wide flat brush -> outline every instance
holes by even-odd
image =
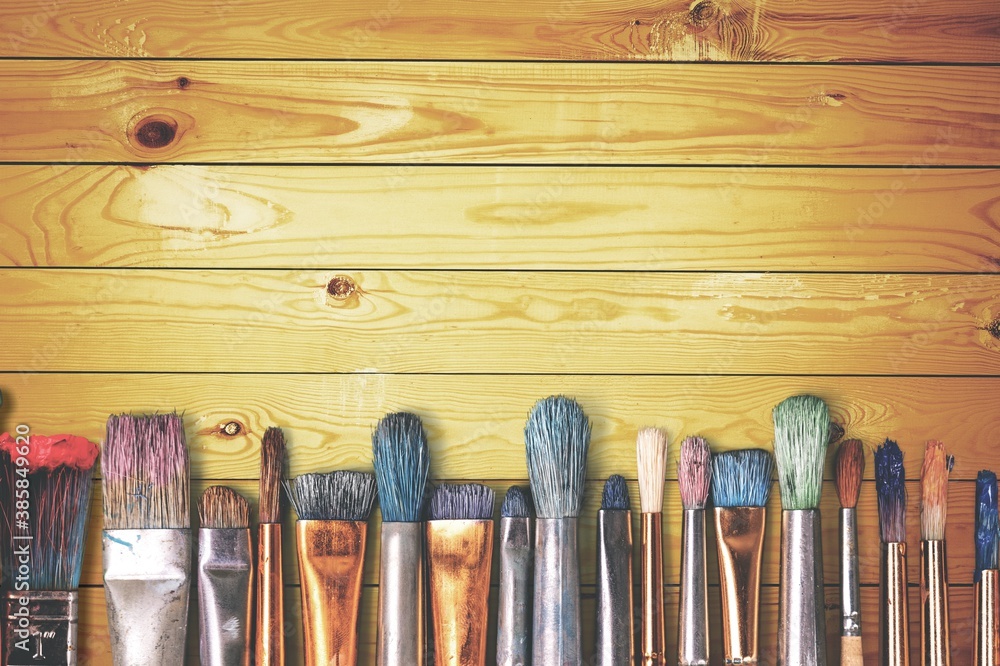
[[[381,666],[423,666],[425,659],[426,640],[424,618],[424,530],[422,522],[424,492],[429,468],[429,455],[426,435],[419,417],[409,413],[392,413],[381,419],[372,434],[374,461],[382,519],[378,619],[376,643],[376,665]]]
[[[708,666],[709,650],[707,594],[706,527],[705,507],[710,493],[712,473],[711,454],[707,443],[702,437],[688,437],[682,442],[678,467],[678,480],[683,509],[679,620],[678,627],[678,666]]]
[[[865,465],[864,448],[860,440],[850,439],[844,441],[838,449],[834,471],[835,483],[840,505],[840,543],[841,641],[841,666],[860,666],[864,663],[862,641],[860,597],[859,553],[857,507]]]
[[[950,666],[950,642],[946,545],[945,539],[949,475],[954,463],[954,458],[946,453],[943,442],[927,441],[921,473],[921,615],[921,666]]]
[[[104,515],[103,550],[104,580],[112,658],[116,666],[173,666],[184,663],[192,564],[192,539],[190,524],[188,454],[181,417],[175,414],[159,414],[148,416],[110,416],[101,459]]]
[[[455,485],[445,484],[436,488],[430,502],[426,533],[428,582],[434,643],[434,662],[436,666],[485,666],[486,660],[489,600],[494,531],[493,516],[495,499],[493,490],[479,483]]]
[[[663,666],[666,662],[666,651],[663,585],[662,511],[668,442],[666,432],[658,428],[647,427],[639,430],[636,441],[638,478],[640,498],[641,600],[642,604],[639,657],[641,666]]]
[[[298,517],[295,527],[300,579],[304,661],[306,666],[356,666],[358,651],[358,622],[362,589],[364,560],[368,521],[377,493],[375,477],[371,474],[351,470],[301,475],[287,482],[285,487]]]
[[[256,623],[255,666],[285,666],[285,657],[282,548],[281,493],[286,446],[284,434],[279,427],[268,427],[261,440],[258,515],[259,520],[258,535],[256,586]]]
[[[513,486],[507,491],[501,507],[499,555],[500,559],[498,616],[497,625],[497,666],[524,666],[531,663],[532,590],[534,563],[534,524],[529,493],[521,487]]]
[[[820,514],[819,510],[826,453],[830,430],[828,408],[821,399],[806,394],[784,399],[773,411],[775,434],[774,448],[782,503],[782,520],[778,631],[778,666],[825,666],[827,662],[824,590]]]
[[[591,431],[591,425],[579,404],[570,398],[555,396],[538,401],[530,412],[525,429],[526,456],[530,483],[537,513],[533,629],[533,663],[560,666],[578,666],[581,662],[580,580],[578,544],[578,519],[582,504]]]
[[[906,533],[905,524],[907,499],[902,452],[895,441],[887,439],[875,452],[875,476],[878,501],[881,543],[880,574],[880,625],[879,638],[880,666],[909,666],[909,619],[908,615]]]
[[[600,509],[597,518],[597,560],[595,653],[594,662],[596,666],[631,666],[634,660],[633,637],[632,558],[632,540],[630,499],[625,479],[619,475],[613,475],[605,482]]]
[[[772,485],[773,459],[771,453],[760,448],[721,452],[713,458],[712,499],[715,506],[715,521],[722,602],[722,644],[725,664],[757,664],[759,658],[758,641],[760,577],[766,519],[766,507]]]
[[[998,519],[998,493],[997,476],[993,471],[983,470],[977,476],[976,493],[975,548],[976,553],[975,586],[975,625],[974,666],[1000,666],[1000,554],[1000,523]]]
[[[223,486],[211,486],[204,491],[198,503],[200,527],[198,537],[198,582],[201,666],[248,666],[250,662],[252,636],[253,548],[250,530],[250,509],[247,500],[230,488]]]

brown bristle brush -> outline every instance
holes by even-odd
[[[285,662],[282,552],[281,495],[286,444],[282,430],[277,427],[269,427],[263,436],[260,457],[259,502],[258,507],[259,518],[256,585],[256,639],[255,662],[257,666],[284,666]]]
[[[857,439],[844,440],[838,449],[834,469],[835,483],[840,505],[840,557],[841,625],[841,666],[861,666],[864,662],[862,645],[860,597],[859,558],[857,507],[865,465],[863,442]]]
[[[948,590],[945,539],[949,475],[954,463],[954,458],[946,453],[943,442],[927,441],[921,475],[921,642],[922,666],[950,666],[950,643],[948,611]]]

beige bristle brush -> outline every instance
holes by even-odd
[[[865,465],[863,442],[856,439],[850,439],[843,442],[838,449],[834,471],[835,483],[840,505],[840,554],[841,558],[840,579],[841,603],[841,666],[862,666],[864,662],[863,654],[860,597],[859,552],[857,508]]]
[[[647,427],[639,431],[636,443],[641,515],[640,525],[641,563],[641,596],[642,606],[640,644],[640,666],[664,666],[666,659],[663,588],[662,508],[668,445],[667,435],[662,429]]]
[[[950,666],[950,643],[948,609],[948,587],[945,539],[948,493],[948,478],[955,459],[947,455],[942,441],[927,441],[921,475],[921,574],[920,578],[921,594],[921,666]]]
[[[702,437],[688,437],[682,442],[678,470],[678,480],[683,509],[679,620],[678,631],[678,666],[707,666],[709,659],[706,542],[706,505],[711,487],[712,471],[710,448]]]

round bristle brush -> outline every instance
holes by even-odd
[[[597,557],[595,650],[594,665],[599,666],[632,666],[634,657],[633,644],[632,551],[631,515],[629,494],[625,479],[619,475],[613,475],[606,481],[602,495],[601,507],[597,516]]]
[[[875,452],[875,475],[878,500],[880,533],[882,542],[880,565],[880,665],[885,666],[909,666],[909,619],[908,615],[906,534],[905,523],[907,498],[903,462],[903,454],[896,442],[887,439]]]
[[[945,531],[947,515],[948,485],[949,475],[954,463],[954,458],[946,453],[943,443],[938,441],[930,441],[926,443],[924,459],[921,471],[921,574],[920,578],[921,594],[921,644],[922,666],[950,666],[950,643],[947,566]]]
[[[679,620],[678,631],[678,666],[707,666],[709,657],[706,544],[706,515],[705,508],[710,491],[712,474],[711,455],[707,442],[702,437],[688,437],[682,442],[678,470],[678,480],[683,509]]]
[[[642,605],[639,658],[641,666],[663,666],[666,662],[666,650],[663,587],[662,536],[662,511],[668,442],[666,432],[657,428],[647,427],[639,431],[636,442],[641,514],[640,520],[641,574]]]
[[[860,440],[851,439],[843,441],[838,450],[834,470],[835,483],[840,504],[840,547],[841,635],[841,666],[861,666],[863,662],[860,597],[859,553],[857,507],[865,465],[864,448]]]

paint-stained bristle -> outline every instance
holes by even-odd
[[[1000,524],[998,524],[998,495],[997,476],[993,471],[983,470],[978,473],[976,485],[976,512],[975,523],[976,559],[975,582],[980,582],[982,571],[1000,568],[1000,559],[998,559],[998,544],[1000,544]]]
[[[829,415],[827,405],[818,397],[807,395],[789,397],[774,408],[773,415],[775,433],[774,450],[783,510],[817,509],[820,501],[827,445],[829,440]]]
[[[270,427],[265,431],[262,442],[260,458],[259,501],[259,523],[281,523],[280,492],[283,479],[286,444],[283,432],[279,427]]]
[[[429,454],[427,440],[420,417],[410,413],[400,412],[386,415],[378,423],[372,435],[373,455],[382,518],[384,522],[421,522],[424,494],[429,467]]]
[[[621,475],[612,475],[607,480],[603,488],[601,507],[602,510],[630,510],[630,500],[629,493],[626,481]]]
[[[704,509],[710,493],[712,473],[711,454],[709,446],[702,437],[688,437],[682,442],[678,467],[678,477],[679,487],[683,508],[687,510],[698,509]]]
[[[591,432],[591,425],[583,410],[575,400],[562,396],[553,396],[538,401],[530,412],[525,429],[526,454],[530,485],[538,517],[549,519],[579,516],[581,510]]]
[[[665,430],[653,427],[645,427],[638,432],[636,443],[637,455],[637,465],[641,512],[646,513],[662,513],[663,493],[665,479],[668,445],[668,439]]]
[[[531,500],[528,492],[523,488],[519,486],[513,486],[508,489],[501,507],[501,517],[518,518],[526,518],[531,517]]]
[[[941,540],[945,538],[948,492],[948,479],[953,458],[948,456],[942,442],[934,440],[927,442],[921,473],[921,540]]]
[[[244,529],[249,528],[250,518],[250,510],[248,501],[231,488],[223,486],[211,486],[204,491],[198,503],[199,518],[201,528],[220,529]]]
[[[837,452],[834,471],[836,488],[841,507],[846,508],[856,508],[860,493],[865,464],[864,449],[862,442],[857,439],[848,439],[841,444]]]
[[[108,418],[106,437],[101,458],[104,517],[104,529],[173,529],[190,528],[189,484],[189,461],[181,416],[174,414],[162,414],[139,416],[122,414]]]
[[[368,521],[377,493],[376,481],[373,474],[351,471],[335,471],[330,473],[312,473],[299,476],[286,482],[285,489],[299,519],[309,520]]]
[[[765,507],[769,499],[774,465],[771,452],[761,449],[745,449],[718,453],[713,457],[712,498],[715,507]]]
[[[878,501],[880,530],[882,541],[886,543],[905,542],[906,538],[905,522],[907,497],[903,461],[903,454],[896,442],[886,438],[884,443],[878,447],[875,453],[875,476]]]
[[[430,500],[429,513],[429,520],[490,520],[493,516],[495,500],[494,491],[488,487],[480,484],[471,483],[458,485],[442,484],[436,488]]]

